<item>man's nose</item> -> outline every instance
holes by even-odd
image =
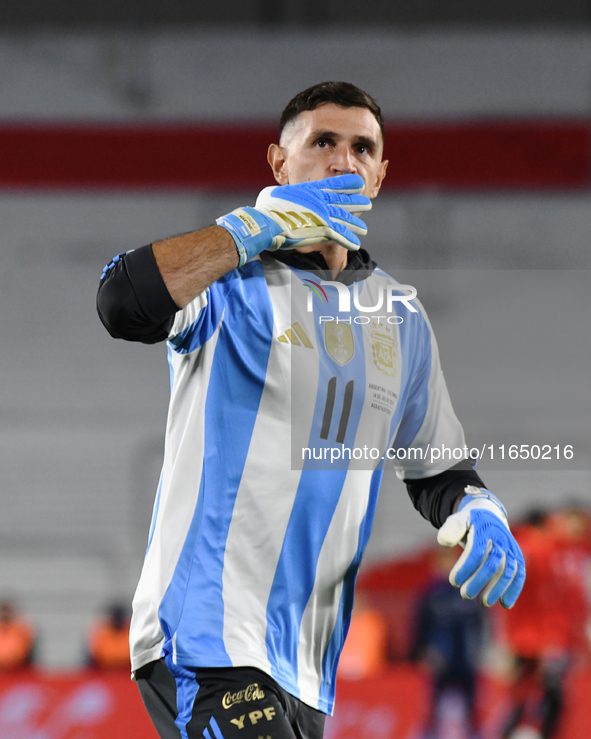
[[[335,149],[330,165],[331,170],[335,175],[346,174],[354,174],[357,172],[355,160],[349,148],[343,146]]]

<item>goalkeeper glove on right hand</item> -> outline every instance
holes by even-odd
[[[440,545],[450,547],[460,544],[464,547],[464,551],[451,571],[449,578],[452,585],[459,588],[463,599],[474,599],[484,587],[480,600],[482,606],[491,607],[498,599],[503,607],[510,608],[514,605],[522,589],[525,579],[525,565],[522,553],[508,526],[506,511],[501,502],[490,491],[472,486],[466,486],[466,495],[460,502],[457,512],[448,517],[438,532],[437,540]]]
[[[350,250],[357,250],[360,246],[358,236],[367,234],[366,224],[351,213],[371,210],[371,201],[360,193],[364,186],[363,178],[356,174],[348,174],[317,181],[289,185],[268,187],[261,191],[254,207],[239,208],[224,216],[217,219],[216,223],[229,231],[235,241],[240,258],[239,267],[263,250],[292,249],[322,242],[333,241]]]

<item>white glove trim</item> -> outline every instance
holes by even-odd
[[[463,506],[460,512],[470,511],[475,509],[478,510],[487,510],[497,516],[509,529],[508,521],[503,510],[491,499],[486,496],[479,496]]]

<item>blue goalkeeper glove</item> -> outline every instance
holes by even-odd
[[[292,249],[322,242],[333,241],[350,250],[357,250],[360,246],[358,236],[367,234],[366,224],[351,213],[371,210],[371,201],[360,193],[365,185],[362,177],[356,174],[348,174],[322,180],[291,185],[267,187],[261,191],[254,207],[241,207],[217,219],[216,223],[229,231],[235,241],[240,259],[239,267],[264,250]]]
[[[438,532],[437,540],[440,545],[450,547],[459,544],[464,547],[464,551],[451,571],[449,579],[452,585],[459,588],[463,599],[474,599],[482,589],[480,601],[483,606],[490,608],[498,599],[503,607],[510,608],[514,605],[522,589],[525,579],[525,565],[522,553],[508,526],[506,510],[500,501],[489,491],[473,486],[466,486],[466,496],[461,500],[457,512],[449,516]]]

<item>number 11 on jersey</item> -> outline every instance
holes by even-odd
[[[320,433],[320,439],[327,440],[329,435],[335,403],[337,384],[337,377],[334,376],[329,379],[327,387],[327,393]],[[342,444],[344,443],[352,405],[354,390],[354,380],[349,380],[345,387],[342,408],[337,431],[336,442]]]

